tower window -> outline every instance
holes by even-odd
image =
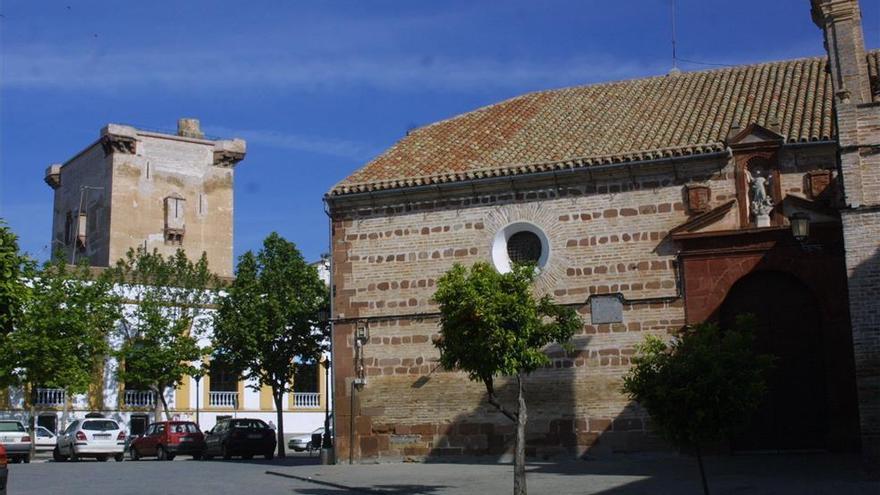
[[[186,200],[180,196],[175,194],[165,198],[165,226],[164,230],[165,236],[165,243],[171,245],[182,245],[183,238],[185,233],[185,221],[184,216]]]

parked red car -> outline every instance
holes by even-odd
[[[160,460],[173,460],[176,455],[190,455],[195,459],[201,459],[205,449],[205,443],[204,436],[197,425],[193,422],[179,421],[164,421],[150,424],[144,434],[132,441],[129,447],[129,453],[131,460],[138,460],[142,457],[155,456]]]
[[[8,461],[7,454],[5,447],[0,443],[0,495],[6,495],[7,491],[6,487],[7,483],[8,475],[8,470],[7,465]]]

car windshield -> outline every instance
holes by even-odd
[[[0,432],[24,432],[25,430],[22,424],[17,422],[2,422],[0,425]]]
[[[115,430],[119,429],[117,423],[111,420],[90,420],[84,422],[82,426],[82,430],[95,431],[102,431]]]
[[[267,429],[268,425],[264,422],[260,420],[254,419],[249,420],[236,420],[231,423],[231,427],[241,429]]]
[[[197,433],[198,429],[195,423],[178,423],[170,425],[170,432],[177,433]]]

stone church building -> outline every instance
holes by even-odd
[[[326,196],[332,227],[333,348],[337,460],[357,462],[446,455],[500,455],[512,448],[513,424],[487,404],[482,385],[437,365],[438,307],[431,301],[437,279],[455,263],[491,262],[500,271],[510,270],[510,262],[527,258],[541,267],[535,289],[579,310],[586,323],[573,339],[573,351],[548,348],[553,365],[532,374],[526,382],[529,417],[527,451],[537,455],[580,455],[668,448],[651,434],[648,415],[621,393],[621,383],[637,344],[648,334],[669,336],[688,324],[706,321],[730,322],[737,314],[754,313],[760,322],[756,346],[779,357],[767,397],[745,433],[729,439],[725,448],[737,451],[817,450],[878,452],[880,425],[880,90],[878,76],[879,51],[865,51],[858,2],[813,0],[813,19],[824,32],[828,56],[686,73],[530,93],[420,128],[336,185]],[[512,391],[501,391],[502,400],[512,400]]]

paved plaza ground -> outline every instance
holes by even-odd
[[[208,495],[244,494],[253,495],[297,494],[326,495],[384,494],[477,495],[505,494],[512,492],[512,467],[508,464],[469,462],[320,466],[314,457],[298,456],[283,460],[194,461],[180,458],[172,462],[147,461],[115,463],[89,461],[74,463],[37,462],[27,465],[11,465],[9,495],[81,494]],[[798,455],[731,456],[707,458],[707,467],[712,494],[820,494],[839,495],[880,493],[880,481],[868,479],[861,470],[858,457],[818,454]],[[552,463],[530,463],[528,469],[529,493],[535,495],[595,494],[619,495],[642,494],[701,494],[696,463],[691,457],[668,455],[620,456],[609,459]]]

